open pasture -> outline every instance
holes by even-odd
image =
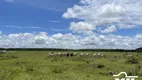
[[[62,51],[64,52],[58,51],[14,51],[12,52],[1,53],[0,56],[0,80],[114,80],[113,75],[113,74],[117,74],[120,72],[124,71],[128,73],[128,75],[135,76],[139,76],[138,80],[142,80],[142,53],[130,52],[93,52],[83,51],[85,52],[77,51],[76,52],[70,51]],[[52,56],[48,54],[50,53],[54,53],[52,54],[61,53],[75,53],[75,56]],[[100,53],[104,55],[102,57],[96,56],[94,56],[94,53]],[[81,56],[81,54],[87,54],[85,53],[89,53],[89,56]]]

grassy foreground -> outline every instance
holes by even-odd
[[[106,56],[102,58],[96,57],[95,59],[92,54],[92,57],[69,57],[71,58],[65,57],[48,57],[48,51],[16,51],[18,52],[6,53],[0,54],[0,80],[114,80],[113,75],[113,74],[117,74],[123,71],[127,72],[129,76],[138,76],[140,77],[136,80],[142,80],[142,53],[128,52],[130,53],[122,52],[101,52]],[[84,52],[75,52],[78,54]],[[93,54],[95,52],[88,52]],[[133,57],[131,56],[132,54],[133,56]]]

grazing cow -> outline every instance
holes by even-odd
[[[67,53],[64,53],[65,58],[67,55]]]
[[[70,55],[72,58],[74,56],[72,52]]]
[[[60,57],[61,57],[61,53],[57,53],[57,56]]]
[[[94,53],[93,56],[96,57],[96,53]]]
[[[67,57],[70,57],[70,53],[67,53]]]
[[[104,55],[100,53],[98,53],[98,57],[103,57]]]
[[[98,56],[101,56],[101,53],[98,53]]]
[[[48,55],[49,57],[53,57],[55,55],[53,53],[49,53]]]
[[[62,57],[66,57],[68,55],[66,53],[62,53]]]
[[[93,56],[96,57],[102,57],[105,56],[101,53],[96,54],[98,53],[94,53]]]
[[[6,53],[6,50],[2,50],[1,52],[0,50],[0,53]]]
[[[54,53],[55,57],[59,56],[58,55],[58,53]]]
[[[62,53],[61,56],[64,57],[65,55],[65,53]]]
[[[72,54],[75,56],[77,56],[77,54],[75,53]]]
[[[84,56],[84,54],[82,53],[80,53],[80,56]]]
[[[90,56],[90,53],[86,53],[85,56],[88,57]]]

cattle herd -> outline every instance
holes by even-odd
[[[49,53],[48,56],[51,57],[76,57],[74,56],[79,57],[92,57],[90,56],[97,57],[103,57],[105,56],[101,53],[96,53],[92,54],[88,53],[70,53],[72,52],[64,53],[59,53],[51,52],[53,53]]]

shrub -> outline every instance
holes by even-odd
[[[55,67],[52,71],[54,73],[61,73],[65,70],[64,69],[59,67]]]
[[[110,71],[106,74],[110,76],[114,75],[114,72],[113,71]]]
[[[134,68],[129,71],[128,70],[128,75],[142,75],[140,74],[141,66],[137,64]]]
[[[31,67],[27,67],[26,70],[27,71],[31,72],[35,70]]]
[[[136,75],[138,75],[141,68],[141,66],[140,65],[136,65],[134,69],[135,76]]]
[[[99,64],[98,63],[97,68],[104,68],[105,66],[103,64]]]
[[[138,64],[139,63],[137,58],[132,56],[133,57],[128,57],[127,60],[128,63],[134,64]]]

